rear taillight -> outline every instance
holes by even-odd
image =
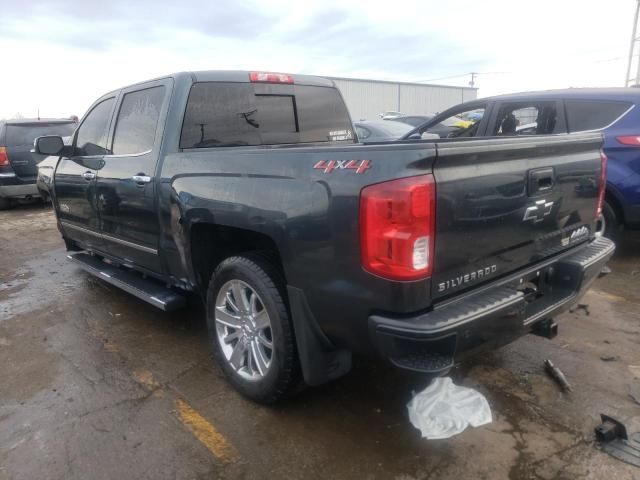
[[[251,82],[277,83],[290,84],[294,84],[293,76],[288,74],[265,72],[250,72],[249,77]]]
[[[599,178],[598,191],[598,199],[595,214],[595,219],[599,220],[602,214],[604,200],[605,198],[606,185],[606,181],[607,157],[603,151],[600,152],[601,164],[601,169]]]
[[[369,186],[362,190],[360,200],[360,233],[361,259],[364,269],[373,274],[393,280],[415,280],[425,278],[431,275],[433,265],[435,232],[435,191],[436,187],[433,175],[423,175],[395,180]]]
[[[0,167],[9,165],[9,161],[8,154],[5,147],[0,146]]]
[[[624,145],[631,146],[635,146],[640,147],[640,136],[636,135],[628,135],[624,136],[617,136],[616,139],[619,143]]]

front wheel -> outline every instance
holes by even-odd
[[[602,215],[602,220],[599,229],[602,233],[602,235],[614,241],[618,241],[623,228],[614,208],[613,208],[611,204],[605,201],[603,204]]]
[[[216,269],[211,279],[207,294],[207,322],[210,340],[217,361],[232,385],[244,395],[255,401],[263,403],[273,403],[288,395],[298,383],[299,369],[292,326],[284,300],[283,286],[275,269],[268,261],[256,256],[234,256],[223,261]]]

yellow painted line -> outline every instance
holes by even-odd
[[[597,290],[593,289],[592,288],[591,293],[602,297],[610,301],[619,302],[624,302],[628,300],[624,297],[612,294],[609,293],[601,290]]]
[[[233,462],[239,458],[238,452],[232,444],[210,423],[187,403],[180,399],[176,400],[177,414],[180,420],[191,432],[216,458],[222,462],[227,463]]]

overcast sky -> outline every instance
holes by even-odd
[[[0,47],[3,69],[0,79],[0,118],[16,115],[35,116],[39,106],[41,116],[81,115],[98,96],[124,85],[176,71],[214,69],[252,69],[321,75],[466,85],[471,71],[481,72],[476,81],[480,97],[514,91],[574,86],[622,86],[636,0],[587,1],[583,0],[437,0],[406,1],[312,0],[303,1],[267,0],[255,1],[243,0],[48,0],[0,0]]]

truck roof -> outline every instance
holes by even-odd
[[[150,79],[148,79],[121,87],[123,88],[156,80],[171,78],[177,79],[187,77],[191,77],[194,82],[244,82],[249,83],[249,73],[259,70],[207,70],[205,71],[188,71],[178,72]],[[312,86],[335,87],[334,81],[321,77],[309,75],[289,74],[294,78],[294,84]],[[120,90],[120,88],[104,94],[107,95]]]
[[[213,70],[208,71],[200,71],[190,72],[197,82],[214,81],[241,82],[249,82],[249,75],[251,71],[237,70],[238,71]],[[299,84],[315,86],[334,87],[334,81],[321,77],[307,75],[291,74],[294,80],[294,84]]]

